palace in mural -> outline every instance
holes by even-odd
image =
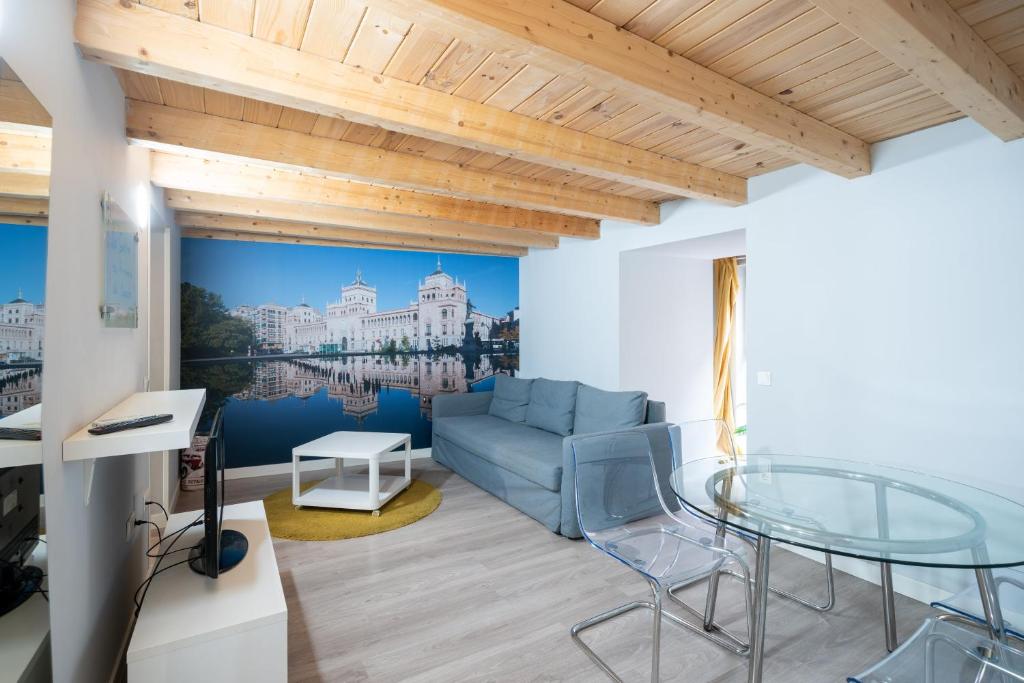
[[[304,302],[291,307],[274,304],[255,306],[243,305],[230,310],[231,315],[251,320],[259,349],[263,351],[326,353],[349,352],[371,352],[392,349],[403,351],[420,351],[462,345],[467,336],[485,342],[489,341],[493,331],[513,322],[514,311],[501,318],[473,310],[465,283],[443,271],[439,258],[436,270],[419,282],[416,299],[403,308],[377,311],[377,288],[363,280],[362,273],[358,271],[352,283],[341,287],[339,300],[327,304],[324,314]]]
[[[9,302],[0,304],[0,362],[33,361],[41,361],[43,357],[43,336],[45,316],[44,305],[35,304],[24,299],[19,291],[18,296]]]

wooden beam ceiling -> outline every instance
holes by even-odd
[[[33,199],[16,197],[0,196],[0,214],[7,216],[34,217],[44,217],[48,216],[49,201],[45,198],[37,198]]]
[[[137,143],[159,149],[167,145],[252,158],[346,179],[443,194],[529,209],[545,210],[593,218],[610,218],[646,224],[657,224],[661,218],[658,204],[509,174],[467,168],[457,164],[404,153],[176,108],[128,99],[126,126],[128,137]]]
[[[0,170],[0,196],[24,198],[45,198],[49,196],[49,175]]]
[[[209,228],[218,227],[217,220],[226,217],[222,227],[239,228],[238,219],[297,223],[369,231],[454,239],[522,247],[553,248],[558,246],[559,238],[553,235],[522,230],[476,225],[461,222],[406,216],[315,204],[301,204],[275,200],[242,198],[178,190],[165,190],[165,199],[168,207],[177,210],[179,217],[185,216],[193,220],[198,216],[204,216],[202,223],[192,222],[188,226]]]
[[[381,125],[392,130],[669,193],[736,204],[746,202],[745,179],[459,97],[383,75],[375,74],[337,61],[136,4],[109,0],[79,0],[75,29],[77,43],[85,56],[117,67],[366,124]]]
[[[44,226],[48,226],[48,218],[44,216],[28,216],[17,214],[6,214],[0,213],[0,223],[4,224],[19,225]]]
[[[598,220],[495,205],[407,190],[395,189],[220,159],[215,160],[194,158],[161,152],[151,152],[151,181],[159,187],[257,199],[319,204],[335,207],[474,224],[502,228],[520,229],[552,235],[596,239],[600,233]]]
[[[0,130],[0,170],[25,173],[48,174],[50,169],[50,158],[51,140],[50,136],[24,134]]]
[[[1009,140],[1024,137],[1024,82],[945,0],[811,0],[814,4],[902,69],[1002,139]]]
[[[484,46],[507,58],[532,64],[633,101],[652,105],[660,111],[734,139],[850,178],[870,173],[870,150],[865,142],[632,33],[592,13],[560,0],[370,0],[368,4],[445,35],[453,33],[470,44]]]
[[[52,119],[46,110],[32,94],[24,83],[19,80],[7,79],[0,79],[0,121],[24,125],[43,127],[48,128],[52,126]]]
[[[356,230],[349,230],[263,221],[247,221],[235,218],[241,225],[239,230],[211,229],[185,227],[182,231],[182,237],[302,244],[307,245],[369,248],[475,254],[519,257],[527,255],[527,248],[485,244],[437,238],[424,238]],[[180,218],[187,223],[188,217]]]

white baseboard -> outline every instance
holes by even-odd
[[[230,468],[225,471],[225,479],[236,479],[284,474],[289,474],[293,471],[291,462],[266,465],[235,468]],[[331,459],[304,460],[300,464],[301,471],[332,470],[335,466],[335,461]],[[394,451],[386,456],[381,456],[380,463],[399,462],[404,461],[404,451]],[[429,459],[431,455],[431,448],[411,449],[411,459]],[[350,463],[357,465],[361,462],[357,459],[349,459]]]
[[[950,597],[950,591],[898,573],[894,570],[893,577],[893,588],[894,592],[926,604]],[[877,585],[881,585],[880,564],[833,554],[833,568]],[[794,546],[779,544],[785,549],[823,564],[824,560],[824,554]]]

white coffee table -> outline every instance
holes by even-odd
[[[379,509],[411,484],[411,436],[407,434],[339,431],[293,448],[293,504],[297,506],[322,507],[372,511],[374,516],[380,515]],[[332,458],[336,460],[335,475],[300,493],[300,457]],[[380,457],[404,445],[405,449],[405,477],[389,476],[379,476]],[[344,458],[369,461],[369,475],[344,475]]]

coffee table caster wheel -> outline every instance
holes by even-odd
[[[372,512],[372,516],[375,517],[379,517],[381,513],[380,514],[380,510],[373,510]]]

